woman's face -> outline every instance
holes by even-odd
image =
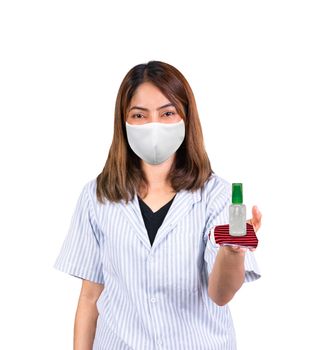
[[[127,115],[126,121],[131,124],[139,125],[152,122],[171,123],[179,122],[182,118],[178,113],[176,109],[172,103],[167,99],[157,87],[151,83],[145,82],[138,86],[130,102],[129,111]]]

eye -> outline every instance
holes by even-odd
[[[132,115],[132,118],[136,119],[142,119],[139,117],[144,117],[140,114],[136,114]],[[136,118],[136,117],[137,117],[138,118]]]
[[[165,116],[170,116],[176,114],[173,112],[165,112],[164,114]],[[168,115],[168,114],[169,114],[170,115]]]

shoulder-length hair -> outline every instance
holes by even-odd
[[[116,98],[114,122],[114,133],[106,163],[102,171],[96,178],[97,184],[96,194],[99,201],[104,204],[105,198],[113,202],[118,202],[124,199],[126,203],[134,198],[135,193],[142,189],[145,195],[148,187],[148,181],[141,167],[141,159],[132,151],[127,139],[125,123],[131,99],[139,85],[145,82],[153,83],[174,105],[178,113],[185,122],[185,137],[175,156],[167,177],[167,181],[175,191],[186,190],[194,191],[202,187],[213,173],[208,156],[205,150],[202,130],[194,95],[189,84],[181,72],[171,65],[160,61],[150,61],[146,64],[139,64],[130,69],[122,81]]]

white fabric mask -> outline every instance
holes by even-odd
[[[155,122],[138,125],[133,125],[126,122],[126,129],[128,141],[131,148],[138,156],[146,162],[153,165],[162,163],[166,160],[179,148],[183,141],[185,136],[185,125],[183,120],[176,123],[165,123]]]

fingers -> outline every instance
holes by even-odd
[[[235,245],[224,245],[225,249],[230,250],[230,251],[235,253],[246,252],[248,248],[246,247]]]
[[[235,245],[231,245],[233,246],[230,246],[231,250],[235,252],[247,252],[245,251],[249,250],[253,252],[257,249],[253,247],[247,247]]]
[[[256,220],[260,222],[262,217],[262,215],[257,206],[253,206],[252,211],[253,218],[254,218],[258,219]]]
[[[261,221],[262,215],[257,206],[253,206],[252,209],[252,219],[246,221],[254,227],[254,231],[257,232],[261,225]]]

